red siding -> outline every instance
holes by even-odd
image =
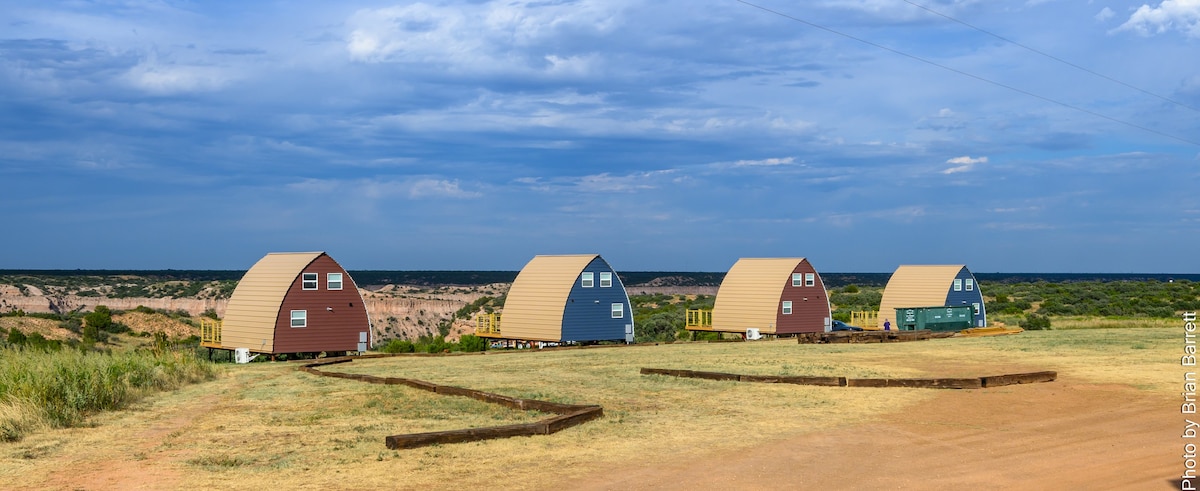
[[[805,286],[793,287],[791,275],[788,276],[777,310],[776,334],[786,334],[824,332],[825,318],[830,317],[829,305],[824,286],[820,276],[806,259],[799,263],[793,272],[803,274],[810,273],[814,274],[815,280],[814,286],[809,287]],[[792,301],[792,312],[789,316],[782,313],[782,301]]]
[[[327,255],[322,254],[305,268],[294,280],[283,301],[276,322],[274,346],[274,353],[320,352],[325,351],[356,351],[360,332],[370,332],[368,316],[355,283],[340,265]],[[307,310],[307,328],[291,328],[290,323],[291,310]],[[302,290],[303,273],[318,273],[318,290]],[[327,290],[327,273],[342,273],[342,290]]]

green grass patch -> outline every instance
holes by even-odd
[[[174,389],[182,385],[215,378],[216,366],[200,359],[189,353],[137,351],[110,354],[72,351],[50,352],[10,348],[0,351],[0,440],[17,440],[33,429],[43,426],[56,427],[71,427],[80,425],[88,415],[100,411],[120,409],[150,392]]]

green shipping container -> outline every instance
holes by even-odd
[[[974,307],[968,306],[912,307],[906,308],[896,308],[896,329],[901,330],[920,330],[927,329],[933,331],[957,331],[973,327]]]

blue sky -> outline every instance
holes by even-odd
[[[988,83],[733,1],[552,1],[341,2],[9,1],[0,28],[0,268],[244,269],[270,251],[325,250],[349,269],[518,269],[535,254],[600,252],[617,270],[724,271],[740,257],[806,256],[823,272],[885,272],[909,263],[966,263],[976,272],[1200,272],[1200,1],[924,0],[916,3],[1140,89],[1114,83],[897,0],[755,1],[757,5],[980,78]]]

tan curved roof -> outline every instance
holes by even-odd
[[[892,325],[896,325],[895,316],[895,308],[941,306],[945,303],[954,279],[966,265],[902,265],[897,268],[886,285],[881,301],[878,327],[882,329],[884,320],[890,320]]]
[[[304,252],[300,253],[269,253],[251,267],[239,282],[228,303],[222,325],[221,343],[223,347],[232,348],[244,347],[254,351],[272,352],[275,326],[280,307],[291,285],[304,268],[321,256],[324,252]]]
[[[805,258],[740,258],[730,269],[725,276],[718,291],[713,310],[713,331],[743,331],[748,328],[758,328],[764,333],[774,333],[778,307],[784,288],[791,280],[792,272]]]
[[[537,255],[524,266],[508,292],[501,318],[500,329],[502,336],[509,339],[552,341],[561,340],[564,309],[571,290],[583,270],[599,254],[583,254],[579,255]]]

